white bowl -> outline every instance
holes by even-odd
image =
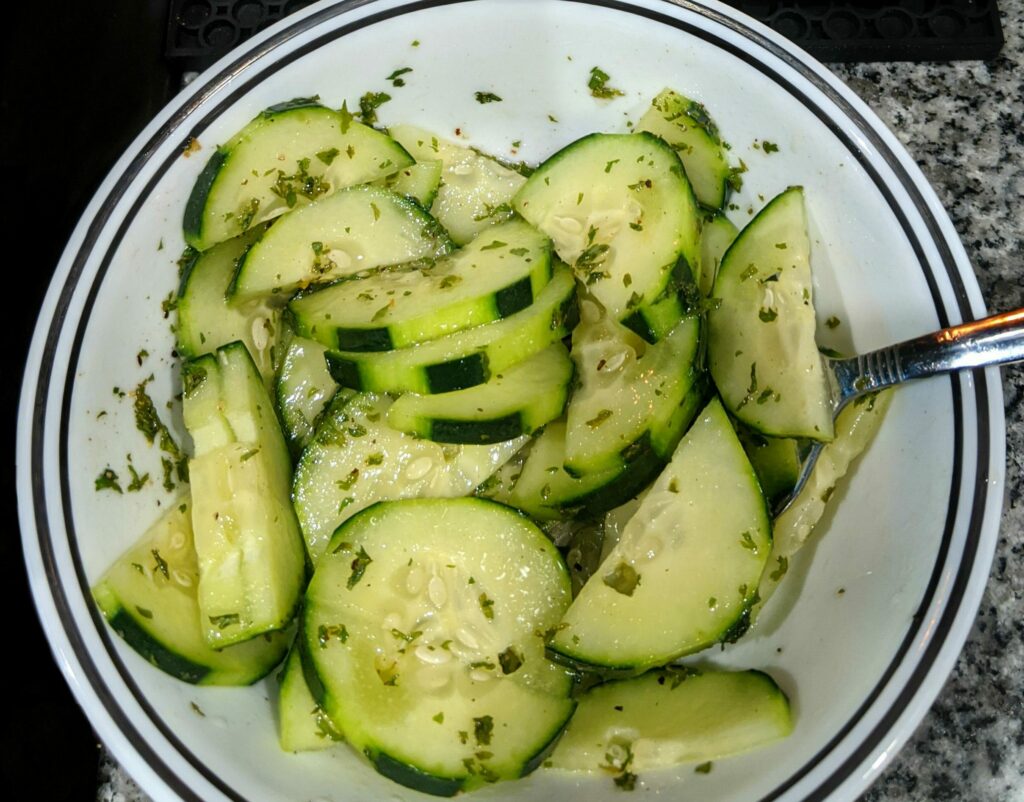
[[[740,225],[765,198],[794,183],[805,186],[811,218],[818,315],[842,320],[829,345],[866,350],[985,313],[979,290],[953,227],[917,167],[891,134],[847,88],[791,44],[724,6],[675,5],[661,0],[492,0],[440,2],[324,2],[273,27],[199,77],[140,135],[100,188],[69,243],[42,311],[29,359],[19,419],[18,476],[21,527],[35,601],[64,674],[101,738],[145,789],[158,800],[410,799],[421,795],[383,780],[347,749],[295,756],[278,749],[270,684],[243,689],[200,689],[174,681],[153,668],[110,632],[89,600],[89,586],[171,499],[159,486],[159,453],[136,432],[129,399],[115,398],[113,386],[130,388],[154,372],[149,389],[161,411],[172,394],[173,338],[159,302],[175,289],[184,199],[210,151],[268,104],[317,93],[328,105],[353,107],[364,90],[387,90],[394,99],[379,109],[382,123],[413,122],[451,137],[458,127],[469,142],[506,157],[520,139],[519,157],[533,162],[587,132],[623,129],[665,85],[705,102],[748,171],[733,217]],[[768,669],[792,697],[797,722],[792,738],[755,753],[717,763],[708,776],[686,767],[642,776],[645,788],[716,800],[855,799],[912,732],[937,694],[967,635],[989,572],[1003,493],[1004,425],[999,377],[995,369],[901,388],[879,435],[838,497],[813,547],[800,555],[757,629],[737,647],[708,653],[709,663]],[[480,798],[619,799],[610,781],[539,772],[527,779],[481,790]],[[93,480],[108,464],[123,472],[127,455],[158,480],[137,494],[97,493]],[[612,101],[595,100],[585,86],[592,66],[601,66],[627,95]],[[413,67],[401,89],[384,78],[398,67]],[[495,91],[503,102],[478,105],[475,91]],[[189,159],[181,155],[191,135],[204,147]],[[752,144],[765,138],[780,145],[771,156]]]

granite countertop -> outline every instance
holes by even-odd
[[[999,0],[1006,43],[1000,56],[993,61],[944,64],[881,63],[832,66],[833,71],[858,93],[896,134],[930,180],[959,233],[976,272],[988,308],[993,311],[1024,307],[1024,0]],[[905,802],[951,800],[1002,802],[1024,798],[1024,474],[1024,366],[1004,369],[1008,464],[1002,525],[992,571],[973,630],[946,686],[912,738],[862,800],[866,802]],[[145,802],[149,800],[104,750],[97,802]]]
[[[990,312],[1024,307],[1024,0],[999,0],[1006,43],[999,58],[987,63],[834,65],[833,71],[858,93],[896,134],[925,173],[951,217],[973,265]],[[864,802],[963,800],[995,802],[1024,799],[1024,458],[1024,366],[1012,366],[1003,372],[1007,433],[1007,471],[1002,526],[990,577],[971,635],[937,701],[912,738],[863,798]]]

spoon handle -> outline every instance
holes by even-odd
[[[1024,309],[1018,309],[945,329],[852,358],[831,361],[837,384],[837,410],[856,397],[911,380],[959,370],[1020,361],[1024,361]]]

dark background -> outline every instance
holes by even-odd
[[[5,185],[6,274],[12,287],[8,308],[8,368],[0,384],[4,409],[2,485],[12,530],[0,540],[0,564],[4,569],[0,592],[0,608],[5,625],[6,709],[0,717],[0,784],[11,798],[83,802],[96,798],[98,743],[52,658],[30,598],[17,525],[14,472],[16,412],[25,359],[40,305],[67,238],[101,180],[132,139],[173,95],[179,82],[162,57],[167,13],[163,0],[109,0],[101,3],[18,3],[5,5],[0,48],[0,169]]]
[[[189,57],[181,41],[171,49],[177,61],[165,59],[169,0],[108,0],[97,3],[72,2],[7,4],[0,34],[0,155],[5,192],[6,272],[11,289],[8,310],[8,371],[0,382],[4,408],[2,482],[13,531],[0,540],[0,565],[6,569],[0,588],[0,606],[6,626],[7,702],[0,720],[0,784],[14,798],[29,798],[54,802],[82,802],[96,798],[98,744],[53,660],[29,594],[17,523],[15,484],[15,420],[25,358],[42,300],[68,237],[100,181],[137,134],[178,91],[182,68],[203,66]],[[808,3],[807,15],[788,4],[755,0],[725,0],[758,17],[825,61],[904,59],[992,58],[1002,43],[995,0],[977,0],[977,13],[969,29],[944,30],[945,0],[938,0],[914,36],[900,37],[878,30],[876,21],[854,23],[851,9],[868,8],[864,19],[877,17],[886,6],[899,5],[916,14],[914,0],[881,0],[877,3]],[[231,13],[260,27],[271,20],[246,17],[254,3],[230,3]],[[286,12],[306,5],[310,0],[269,0],[262,5]],[[217,44],[227,47],[234,39],[229,35]]]

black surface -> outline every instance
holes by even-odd
[[[6,271],[20,291],[14,302],[8,369],[1,388],[5,416],[3,478],[5,508],[15,520],[14,444],[16,412],[24,362],[38,310],[67,238],[100,181],[134,136],[168,100],[176,81],[162,58],[167,12],[164,0],[111,0],[102,4],[14,4],[6,7],[0,54],[0,160],[9,188],[4,212],[9,233]],[[97,742],[53,660],[29,595],[17,525],[0,540],[0,564],[6,567],[0,598],[5,612],[8,706],[0,720],[0,780],[12,798],[82,802],[96,797]]]
[[[822,62],[901,61],[951,61],[995,58],[1004,43],[997,0],[723,0],[790,39]]]
[[[1004,43],[996,0],[723,0],[787,37],[823,62],[876,61],[940,61],[995,58]],[[209,66],[238,43],[282,17],[311,4],[309,0],[170,0],[165,49],[167,57],[183,69],[200,70]]]

